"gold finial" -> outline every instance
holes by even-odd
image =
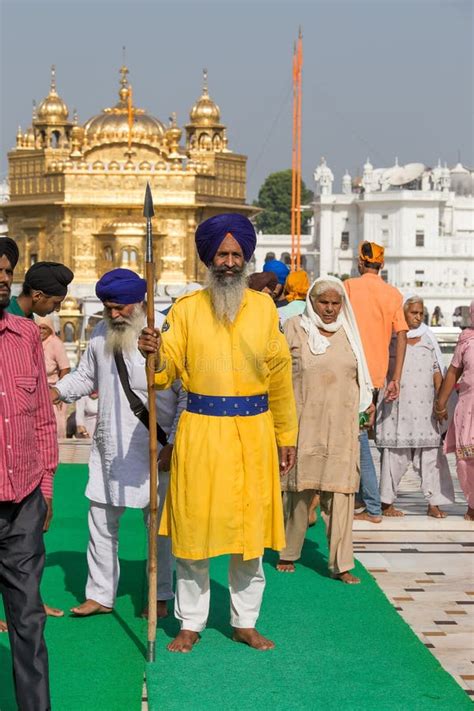
[[[32,119],[34,122],[37,118],[37,107],[36,100],[33,99],[32,104],[33,108],[32,109]]]
[[[74,108],[73,111],[73,122],[74,126],[77,126],[78,124],[78,113],[76,108]]]
[[[171,116],[169,117],[170,125],[171,128],[175,128],[177,125],[177,116],[176,112],[172,112]]]
[[[127,77],[129,70],[125,64],[123,64],[119,71],[121,75],[120,84],[119,96],[122,102],[127,102],[129,91],[129,83]]]
[[[55,65],[51,65],[51,76],[50,93],[56,93],[56,72]]]
[[[207,68],[203,68],[203,95],[208,95],[208,72]]]

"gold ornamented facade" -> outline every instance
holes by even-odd
[[[80,125],[75,111],[71,122],[68,108],[57,92],[54,66],[49,95],[33,111],[32,126],[24,133],[19,129],[15,148],[9,154],[10,201],[4,205],[9,235],[18,241],[21,261],[15,273],[15,281],[22,281],[24,273],[34,261],[47,260],[64,262],[75,272],[73,293],[92,294],[92,287],[101,274],[115,267],[127,267],[140,273],[144,272],[145,221],[142,215],[146,182],[150,182],[155,206],[154,230],[157,277],[159,284],[179,284],[202,278],[202,266],[195,255],[194,232],[198,223],[216,213],[237,211],[249,214],[254,210],[246,204],[246,157],[229,151],[227,144],[226,127],[220,123],[220,109],[209,96],[205,71],[202,94],[190,112],[190,121],[185,127],[185,148],[180,145],[182,134],[174,115],[167,126],[147,112],[133,105],[127,66],[120,69],[119,102]]]

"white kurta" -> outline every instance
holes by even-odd
[[[102,320],[93,331],[89,344],[76,370],[62,378],[55,386],[64,402],[72,402],[96,390],[99,394],[97,424],[92,443],[89,464],[89,478],[85,494],[90,500],[100,503],[133,508],[145,508],[149,502],[149,478],[148,431],[132,412],[120,381],[113,356],[105,351],[106,322]],[[186,406],[187,395],[179,381],[175,381],[169,390],[157,392],[156,398],[158,422],[172,444],[180,415]],[[145,361],[137,349],[132,353],[123,353],[130,381],[132,370],[142,369],[145,374]],[[143,402],[147,402],[146,381],[144,376],[142,389],[138,389],[134,383],[134,390]]]

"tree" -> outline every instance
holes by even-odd
[[[291,213],[292,177],[292,171],[289,169],[269,174],[260,189],[257,200],[253,203],[264,210],[256,216],[256,228],[267,234],[291,234]],[[306,186],[302,179],[301,184],[301,205],[309,205],[313,199],[313,193]],[[313,213],[308,210],[302,213],[301,226],[302,233],[306,232],[308,221]]]

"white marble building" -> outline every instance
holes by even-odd
[[[291,255],[291,235],[271,234],[264,234],[259,232],[257,236],[257,245],[252,262],[249,266],[250,271],[262,271],[266,256],[272,252],[276,259],[289,262]],[[301,251],[303,267],[307,270],[311,278],[316,272],[316,257],[314,251],[314,240],[312,222],[311,220],[309,227],[309,234],[301,234]]]
[[[315,170],[316,193],[314,207],[314,253],[317,274],[357,275],[357,246],[363,240],[373,241],[385,246],[386,250],[383,277],[402,291],[415,291],[423,296],[430,315],[437,304],[441,307],[447,325],[452,325],[452,315],[455,308],[468,305],[474,297],[474,171],[466,169],[459,163],[452,169],[440,165],[432,169],[418,163],[399,166],[397,161],[392,168],[374,168],[368,159],[364,166],[362,178],[352,179],[347,171],[342,180],[342,192],[333,193],[334,178],[325,158]]]

